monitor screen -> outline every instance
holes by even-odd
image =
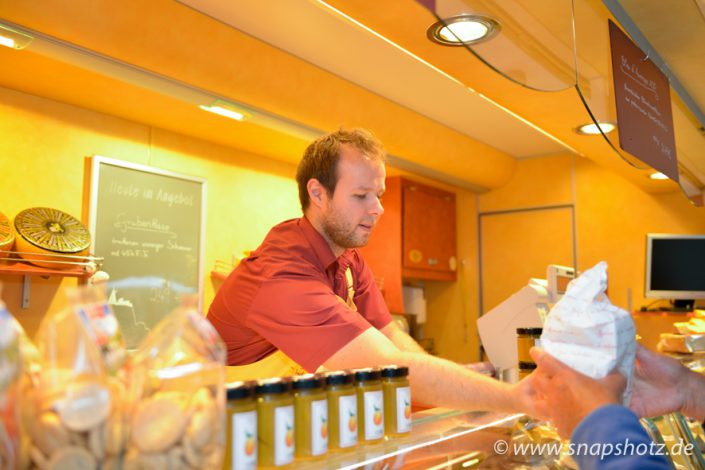
[[[645,296],[653,298],[688,299],[700,299],[705,298],[705,235],[648,234],[647,239]]]

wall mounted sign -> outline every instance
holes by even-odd
[[[90,229],[93,236],[92,252],[104,258],[102,269],[111,276],[108,285],[109,301],[119,322],[128,348],[136,348],[143,337],[166,315],[179,305],[182,296],[199,294],[199,309],[202,303],[203,264],[206,181],[172,172],[98,156],[91,157],[90,199]]]
[[[670,86],[667,78],[658,68],[631,40],[615,23],[609,20],[609,30],[611,49],[611,54],[620,146],[624,150],[677,182],[679,180],[670,95]]]

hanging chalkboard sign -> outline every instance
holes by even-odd
[[[176,307],[183,295],[198,294],[200,308],[202,304],[206,181],[159,169],[94,155],[90,165],[90,228],[92,236],[91,252],[104,258],[102,270],[110,275],[108,286],[109,299],[123,332],[128,348],[136,348],[143,337],[166,315]]]

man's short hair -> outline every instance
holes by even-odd
[[[308,181],[313,178],[319,181],[330,196],[334,193],[339,177],[337,170],[341,152],[341,145],[349,145],[360,151],[367,159],[378,160],[384,163],[386,158],[386,153],[380,141],[370,132],[359,128],[349,130],[341,129],[318,138],[307,147],[297,169],[296,179],[298,186],[300,203],[303,211],[307,209],[310,203],[307,187]]]

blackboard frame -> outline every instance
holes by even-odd
[[[106,197],[109,190],[105,185],[106,181],[101,177],[110,171],[131,172],[142,181],[151,181],[155,187],[185,183],[193,192],[199,192],[200,203],[191,208],[194,213],[189,221],[196,225],[193,232],[188,235],[198,237],[197,259],[195,273],[197,281],[195,286],[188,286],[197,288],[198,304],[199,311],[203,311],[204,283],[205,233],[207,184],[207,180],[163,169],[115,159],[99,155],[89,157],[90,178],[88,215],[90,231],[92,235],[91,246],[91,252],[95,253],[103,246],[108,246],[108,241],[99,239],[103,230],[98,230],[98,220],[107,220],[108,215],[100,211],[106,211],[107,207]],[[103,249],[101,255],[104,259],[103,268],[111,277],[110,283],[121,280],[114,278],[110,271],[112,256],[111,250]],[[127,336],[128,347],[135,348],[137,343],[132,344]],[[188,274],[193,274],[194,270],[189,270]],[[193,189],[193,184],[197,185],[197,189]],[[133,189],[139,192],[139,187]]]

